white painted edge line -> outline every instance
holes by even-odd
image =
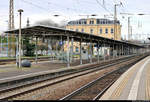
[[[39,72],[32,73],[23,75],[19,75],[17,76],[11,77],[0,79],[0,81],[3,81],[13,79],[27,76],[32,75],[44,74],[48,73],[47,74],[52,72],[53,74],[53,71],[57,71],[55,72],[63,70],[68,70],[68,68],[66,66],[65,68],[54,70],[50,70]],[[84,64],[82,65],[81,65],[70,67],[70,69],[72,69],[82,66],[90,65],[88,64]],[[97,63],[93,63],[91,64],[95,64]]]
[[[136,100],[137,98],[138,91],[140,79],[142,74],[142,72],[147,64],[149,63],[150,59],[148,59],[142,66],[137,73],[131,88],[128,98],[128,100]]]
[[[30,75],[43,73],[47,72],[48,71],[44,71],[42,72],[30,73],[31,74],[20,75],[12,77],[11,77],[0,79],[0,81],[8,80],[11,79],[18,78]]]
[[[122,80],[124,80],[124,79],[128,74],[131,70],[132,70],[137,66],[138,66],[139,63],[142,63],[140,62],[146,60],[147,57],[145,58],[139,62],[134,65],[130,68],[124,73],[118,78],[120,79],[117,79],[115,83],[106,91],[104,95],[101,95],[103,96],[99,99],[102,100],[107,100],[111,98],[111,96],[117,87],[121,84]]]

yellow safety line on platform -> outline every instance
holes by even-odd
[[[110,100],[111,99],[114,100],[118,99],[118,98],[121,94],[123,90],[127,84],[127,83],[129,79],[133,74],[135,72],[136,68],[134,68],[131,70],[130,71],[124,78],[115,90],[111,96]]]
[[[105,91],[107,92],[99,99],[102,100],[106,100],[111,99],[111,96],[113,96],[114,92],[118,90],[116,89],[120,86],[121,82],[123,82],[125,80],[129,73],[133,72],[134,70],[133,69],[135,68],[131,68],[129,69],[122,75],[121,76],[108,90],[109,91]],[[139,65],[135,65],[134,67],[138,66]],[[112,99],[114,99],[113,97]],[[133,71],[132,72],[132,70],[133,70]]]
[[[148,67],[146,73],[147,71],[146,76],[146,86],[145,90],[146,94],[145,92],[146,95],[146,98],[144,99],[149,100],[150,100],[150,67]]]
[[[136,100],[137,98],[137,97],[139,86],[140,81],[142,73],[147,64],[149,63],[150,59],[146,60],[146,61],[140,68],[139,66],[139,70],[136,75],[131,88],[130,91],[128,98],[128,100]]]
[[[119,100],[119,95],[120,97],[122,93],[124,88],[125,88],[126,85],[128,80],[132,77],[133,74],[134,76],[134,72],[137,71],[137,73],[135,73],[136,75],[139,71],[136,69],[140,69],[144,66],[142,66],[144,62],[148,61],[148,60],[150,57],[148,57],[143,60],[139,62],[126,71],[114,84],[110,87],[100,99],[101,100],[105,100],[112,99],[110,100],[114,99],[112,100],[117,100],[117,97]],[[148,89],[148,95],[149,95],[148,97],[150,98],[150,74],[149,77],[148,81],[149,81],[147,85]],[[132,84],[131,88],[131,90],[133,86]],[[150,72],[146,72],[149,74]],[[128,96],[127,98],[129,98]]]

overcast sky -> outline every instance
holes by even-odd
[[[127,34],[127,21],[128,15],[124,15],[122,18],[123,15],[120,15],[120,13],[128,13],[137,14],[139,13],[150,14],[150,8],[149,3],[150,5],[150,0],[109,0],[105,0],[105,9],[100,5],[103,4],[103,0],[14,0],[14,4],[15,24],[15,28],[18,28],[18,14],[17,10],[21,8],[22,9],[24,10],[23,14],[23,18],[22,22],[24,27],[26,25],[26,21],[29,16],[30,22],[32,24],[33,24],[37,21],[41,20],[48,19],[52,20],[58,23],[63,20],[68,21],[81,18],[86,18],[86,16],[78,16],[81,15],[88,15],[95,14],[99,15],[95,18],[103,18],[105,14],[108,15],[113,14],[114,10],[114,6],[113,8],[114,3],[119,3],[119,1],[123,2],[123,7],[117,7],[118,14],[118,18],[121,22],[122,26],[122,35],[124,38]],[[144,34],[150,33],[150,28],[149,30],[150,24],[150,15],[140,16],[134,15],[130,15],[131,17],[131,24],[133,28],[133,34],[140,33],[146,33]],[[8,26],[8,20],[9,4],[9,0],[0,0],[1,1],[0,6],[0,31],[2,31],[7,30]],[[54,17],[55,14],[60,15],[59,17]],[[138,25],[140,25],[143,27],[138,27]]]

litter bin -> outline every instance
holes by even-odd
[[[22,60],[21,65],[23,67],[31,67],[31,62],[28,60]]]

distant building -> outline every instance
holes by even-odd
[[[75,31],[88,33],[93,34],[99,36],[106,37],[104,38],[114,39],[114,24],[114,20],[104,19],[100,19],[90,18],[88,19],[82,19],[68,22],[67,27],[66,25],[66,29]],[[119,21],[117,21],[116,24],[116,37],[115,39],[117,40],[121,40],[121,26]],[[74,43],[74,52],[79,52],[80,50],[80,48],[79,43]],[[64,51],[68,50],[67,49],[67,46],[65,43]]]
[[[100,19],[91,18],[87,19],[82,19],[74,21],[71,21],[67,24],[66,29],[75,31],[84,32],[100,36],[112,39],[114,39],[114,20],[104,19]],[[117,21],[116,24],[116,40],[121,40],[121,26],[119,21]]]

